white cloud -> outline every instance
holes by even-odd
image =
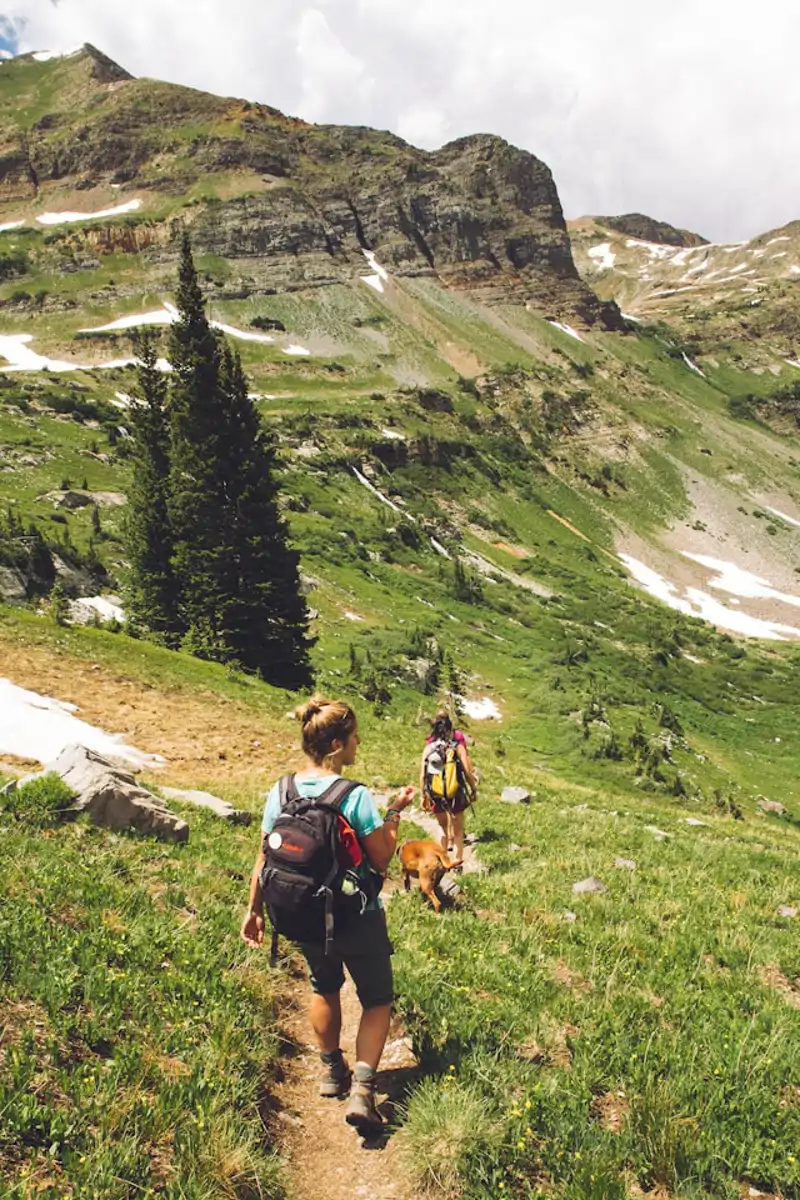
[[[5,0],[5,17],[19,27],[24,49],[60,49],[88,39],[132,71],[262,101],[308,119],[376,125],[426,145],[477,131],[497,133],[541,156],[553,169],[567,214],[640,210],[722,240],[745,238],[800,216],[800,157],[793,153],[800,84],[795,60],[800,36],[800,9],[795,0],[762,0],[755,15],[749,0],[674,0],[668,5],[643,5],[640,0],[575,0],[561,8],[543,0],[468,0],[315,0],[193,0],[188,20],[185,0],[137,0],[136,6],[98,0]]]

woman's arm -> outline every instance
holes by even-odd
[[[412,802],[414,795],[414,788],[410,786],[403,789],[390,801],[382,827],[360,839],[362,848],[374,870],[381,874],[385,873],[396,850],[399,821],[399,814]]]
[[[260,875],[266,860],[261,845],[254,864],[251,878],[248,909],[243,919],[240,935],[248,946],[257,947],[262,944],[264,933],[263,901],[260,883]]]

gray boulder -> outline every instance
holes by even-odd
[[[605,884],[595,877],[590,877],[574,884],[572,890],[574,894],[603,894],[608,890]]]
[[[70,811],[76,815],[86,813],[94,824],[116,831],[132,830],[177,842],[187,842],[189,834],[189,825],[169,810],[162,800],[136,782],[131,774],[88,748],[76,744],[65,748],[54,762],[47,765],[41,774],[56,773],[78,797]]]
[[[524,788],[518,787],[505,787],[502,791],[500,799],[503,802],[511,804],[526,804],[530,803],[530,792]]]
[[[198,790],[186,790],[162,787],[160,790],[167,799],[180,801],[211,812],[215,815],[233,824],[240,825],[250,825],[253,820],[253,814],[247,811],[237,809],[228,802],[210,793]]]
[[[617,869],[632,871],[637,870],[637,863],[633,860],[622,857],[617,857],[615,860],[615,865]]]
[[[21,573],[10,567],[0,567],[0,599],[11,602],[24,601],[27,597],[26,585],[25,580]]]
[[[453,903],[461,893],[461,887],[456,876],[453,872],[447,872],[442,877],[436,887],[436,892],[440,900],[444,903]]]
[[[762,796],[758,799],[757,804],[759,809],[764,812],[780,815],[784,815],[788,812],[784,805],[779,802],[770,800]]]

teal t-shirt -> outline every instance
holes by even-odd
[[[382,827],[384,823],[369,789],[363,785],[358,785],[350,794],[342,805],[340,810],[343,817],[350,825],[360,840]],[[332,774],[323,778],[295,781],[297,790],[302,797],[314,800],[324,793],[339,776]],[[271,832],[280,813],[280,799],[279,784],[275,783],[268,794],[262,821],[262,831],[265,835]],[[383,906],[378,898],[367,905],[367,911]],[[365,860],[359,871],[369,872],[370,868]]]

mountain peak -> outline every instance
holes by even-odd
[[[594,218],[597,224],[636,239],[653,243],[686,248],[708,244],[708,240],[700,235],[687,230],[674,227],[668,223],[655,219],[640,213],[631,213],[618,216],[598,216]]]

